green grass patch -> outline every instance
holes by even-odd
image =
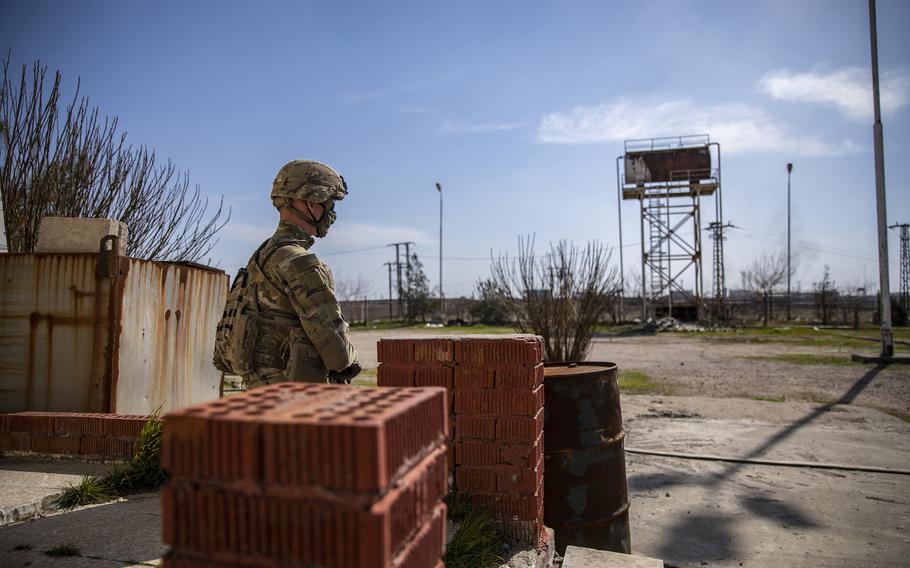
[[[474,334],[509,334],[516,333],[515,329],[511,326],[507,325],[498,325],[476,324],[475,325],[455,326],[447,326],[443,328],[437,328],[441,331],[446,333],[465,334],[469,335]]]
[[[160,462],[163,423],[158,419],[159,412],[157,409],[146,421],[140,433],[136,449],[132,458],[124,467],[115,468],[104,477],[84,476],[78,485],[69,485],[57,502],[62,508],[69,508],[106,501],[123,495],[154,490],[166,482],[168,477]]]
[[[619,385],[621,392],[632,394],[668,394],[673,390],[666,385],[653,381],[650,376],[641,371],[633,370],[620,370]]]
[[[503,538],[497,530],[491,516],[484,509],[472,505],[460,494],[451,494],[446,500],[449,507],[449,519],[459,525],[458,530],[447,547],[444,559],[446,568],[494,568],[500,566],[504,560],[497,554],[503,543]]]
[[[362,369],[360,373],[353,379],[351,383],[353,386],[366,387],[373,387],[377,386],[377,368],[371,368],[369,369]]]
[[[760,395],[758,396],[753,396],[752,399],[757,401],[778,402],[776,403],[783,402],[786,400],[784,395],[775,396],[767,395]]]
[[[71,544],[67,544],[63,545],[60,545],[44,552],[45,555],[53,557],[71,557],[80,555],[81,552],[79,548]]]
[[[88,475],[82,477],[78,484],[70,484],[64,491],[63,495],[58,499],[57,504],[64,509],[68,509],[81,506],[98,503],[110,500],[111,496],[107,486],[100,477],[92,475]]]
[[[910,413],[907,413],[891,409],[880,409],[884,412],[889,415],[899,419],[905,422],[910,422]]]
[[[764,360],[782,362],[799,365],[824,365],[845,366],[854,364],[848,356],[840,355],[827,355],[796,353],[787,354],[764,356],[746,356],[742,358],[753,360]]]

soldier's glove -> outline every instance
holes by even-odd
[[[340,371],[330,371],[328,377],[329,383],[336,384],[348,384],[361,372],[362,368],[358,362],[354,362],[352,365]]]

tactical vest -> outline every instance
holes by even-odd
[[[214,362],[217,369],[255,380],[265,378],[258,375],[266,369],[281,373],[289,381],[322,382],[326,380],[327,371],[317,351],[301,327],[296,314],[285,314],[261,309],[259,303],[259,285],[270,286],[284,295],[268,278],[262,270],[259,259],[262,254],[264,264],[281,246],[269,247],[270,240],[262,244],[252,256],[247,266],[239,270],[230,289],[223,314],[217,328]]]

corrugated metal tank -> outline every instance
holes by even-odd
[[[0,412],[41,411],[109,412],[146,414],[160,407],[163,411],[219,397],[222,375],[212,364],[216,326],[226,299],[228,278],[223,271],[193,264],[157,262],[122,257],[106,251],[98,254],[0,254]]]

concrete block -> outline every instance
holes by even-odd
[[[567,547],[563,562],[562,568],[663,568],[664,564],[662,560],[646,557],[585,548],[571,545]]]
[[[125,256],[128,242],[128,228],[125,223],[109,219],[71,218],[65,217],[43,217],[40,222],[35,253],[95,253],[99,251],[101,239],[110,235],[119,237],[118,255]]]

